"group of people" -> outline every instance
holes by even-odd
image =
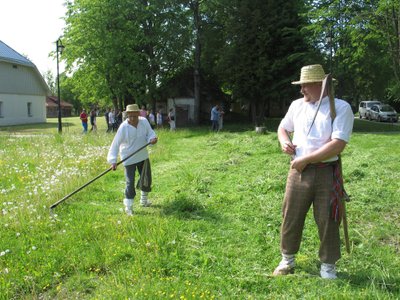
[[[80,119],[82,124],[83,129],[83,133],[87,133],[88,131],[88,117],[90,120],[91,127],[90,131],[97,131],[97,124],[96,120],[97,116],[97,111],[98,110],[94,109],[91,110],[89,115],[87,114],[85,109],[83,109],[80,115]]]
[[[123,121],[123,112],[117,109],[112,109],[108,108],[105,113],[104,116],[106,121],[107,127],[107,133],[112,132],[116,132],[120,125]]]
[[[139,115],[144,118],[146,118],[149,122],[153,130],[156,126],[159,130],[159,128],[163,128],[164,119],[163,117],[162,110],[161,109],[157,111],[156,116],[154,115],[153,110],[151,110],[147,111],[145,106],[141,106],[140,113]],[[167,122],[168,122],[170,126],[170,130],[173,131],[176,129],[175,116],[174,108],[170,108],[170,109],[167,115]]]
[[[283,220],[281,227],[281,260],[273,273],[274,277],[293,273],[295,269],[296,255],[300,248],[302,233],[307,213],[312,205],[314,218],[318,228],[320,242],[319,251],[321,277],[327,279],[333,279],[337,277],[336,270],[336,262],[341,257],[339,229],[341,211],[344,192],[340,169],[340,155],[349,141],[353,126],[354,118],[350,105],[346,101],[329,97],[328,90],[325,86],[326,75],[321,65],[310,65],[302,68],[299,81],[291,82],[295,85],[300,85],[301,98],[293,101],[280,124],[277,132],[281,150],[291,158],[282,208]],[[154,131],[144,117],[136,104],[126,106],[127,118],[118,129],[108,153],[107,160],[115,171],[119,154],[123,160],[145,145],[157,144],[157,137]],[[135,171],[139,172],[139,181],[137,185],[141,191],[140,204],[146,207],[151,204],[148,198],[148,193],[151,189],[152,178],[148,153],[146,146],[132,157],[123,162],[125,169],[126,185],[123,202],[127,215],[133,215],[133,202],[136,194],[135,187]],[[212,130],[218,130],[218,121],[221,114],[220,108],[217,104],[211,111]]]

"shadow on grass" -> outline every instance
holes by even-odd
[[[204,220],[209,220],[216,221],[220,220],[220,215],[206,208],[200,201],[182,193],[181,193],[174,199],[169,200],[163,205],[162,210],[163,214],[168,215],[172,215],[176,217],[181,219]]]

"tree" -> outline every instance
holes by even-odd
[[[57,95],[56,79],[55,78],[53,74],[50,70],[48,70],[42,74],[42,76],[47,84],[49,88],[52,95]]]
[[[124,104],[135,102],[139,104],[149,102],[154,103],[157,96],[157,87],[165,80],[172,76],[190,58],[187,53],[190,43],[190,36],[185,7],[178,1],[137,0],[133,1],[119,0],[77,0],[67,3],[68,9],[66,19],[65,42],[67,46],[63,57],[67,62],[67,70],[73,73],[74,83],[82,101],[92,101],[96,99],[113,99],[114,106],[122,108]]]
[[[307,47],[300,32],[301,26],[305,22],[298,16],[302,4],[298,1],[271,1],[257,0],[220,1],[220,12],[229,16],[223,20],[223,26],[225,33],[224,39],[225,43],[220,53],[217,69],[224,81],[225,89],[231,90],[233,97],[238,101],[249,104],[251,111],[251,120],[257,124],[262,122],[273,102],[279,102],[283,100],[281,90],[286,89],[298,74],[299,67],[310,57],[311,51]],[[289,91],[284,97],[291,96]],[[293,90],[292,94],[299,92]]]
[[[399,82],[390,78],[396,78],[398,67],[398,53],[397,49],[399,44],[396,26],[398,18],[396,7],[399,1],[360,0],[355,1],[338,0],[328,1],[308,1],[308,12],[309,24],[305,29],[310,38],[310,42],[319,47],[326,58],[329,51],[329,46],[325,39],[329,34],[332,38],[333,66],[333,76],[338,79],[337,95],[357,105],[360,100],[373,99],[383,99],[392,82]]]

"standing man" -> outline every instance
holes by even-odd
[[[85,109],[83,109],[80,115],[80,119],[82,123],[83,131],[83,133],[87,133],[88,129],[88,116]]]
[[[115,125],[114,127],[115,119],[115,109],[111,109],[113,110],[110,110],[109,114],[109,118],[108,125],[109,123],[109,128],[112,128],[110,129],[113,133],[115,130]]]
[[[170,108],[168,115],[168,118],[170,126],[170,131],[175,131],[176,129],[176,124],[174,108]]]
[[[90,119],[91,127],[90,131],[97,131],[97,127],[96,120],[97,114],[96,109],[92,109],[90,112]]]
[[[329,99],[326,92],[322,90],[322,83],[325,77],[325,73],[321,65],[310,65],[302,68],[300,80],[292,83],[301,86],[301,93],[303,97],[292,102],[287,113],[278,128],[278,136],[282,151],[292,157],[283,203],[283,221],[281,229],[281,247],[282,259],[273,275],[286,275],[294,272],[295,260],[295,255],[299,251],[305,219],[310,206],[313,205],[314,218],[318,228],[320,242],[319,253],[321,264],[320,274],[322,278],[331,279],[336,279],[336,261],[341,257],[340,248],[339,221],[332,218],[331,213],[332,204],[337,200],[334,193],[334,183],[338,178],[334,174],[338,165],[338,156],[344,149],[350,138],[354,121],[354,117],[350,105],[343,100],[335,99],[336,117],[332,123]],[[293,144],[290,138],[289,133],[293,133]]]
[[[211,110],[211,118],[210,118],[212,125],[212,131],[218,131],[219,129],[219,119],[220,115],[219,106],[217,103]]]
[[[106,131],[107,133],[111,131],[111,128],[109,122],[109,116],[110,110],[111,109],[107,108],[105,114],[104,114],[106,122],[107,127],[107,131]]]
[[[113,170],[116,170],[118,153],[120,154],[122,160],[134,152],[148,143],[157,144],[157,137],[146,118],[140,117],[140,111],[136,103],[127,106],[126,111],[127,118],[119,127],[108,152],[107,160],[111,165]],[[133,213],[132,208],[134,198],[136,194],[135,187],[135,177],[136,169],[138,170],[140,178],[137,185],[141,190],[140,204],[145,207],[151,206],[151,202],[147,198],[148,194],[151,190],[151,168],[147,148],[145,148],[122,163],[125,168],[126,187],[125,190],[125,197],[123,201],[127,215],[131,216]]]

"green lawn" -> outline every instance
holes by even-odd
[[[295,275],[277,278],[270,276],[279,261],[279,232],[281,220],[281,205],[289,161],[280,151],[275,131],[279,120],[267,121],[268,134],[256,134],[250,125],[227,125],[224,131],[217,134],[210,132],[208,126],[170,132],[166,129],[158,131],[159,143],[150,149],[154,183],[150,196],[154,206],[149,208],[140,208],[135,200],[135,215],[129,219],[121,210],[124,186],[123,167],[107,174],[64,202],[54,209],[54,216],[50,215],[49,206],[108,168],[105,158],[114,134],[106,134],[105,118],[98,118],[99,132],[82,135],[79,118],[63,118],[63,134],[57,134],[57,119],[50,119],[46,125],[0,127],[0,208],[0,299],[317,299],[398,299],[400,277],[399,264],[400,164],[398,146],[400,126],[356,120],[352,139],[342,156],[346,187],[353,200],[347,205],[352,254],[344,253],[338,264],[339,280],[327,281],[319,278],[318,239],[312,215],[307,220]]]

